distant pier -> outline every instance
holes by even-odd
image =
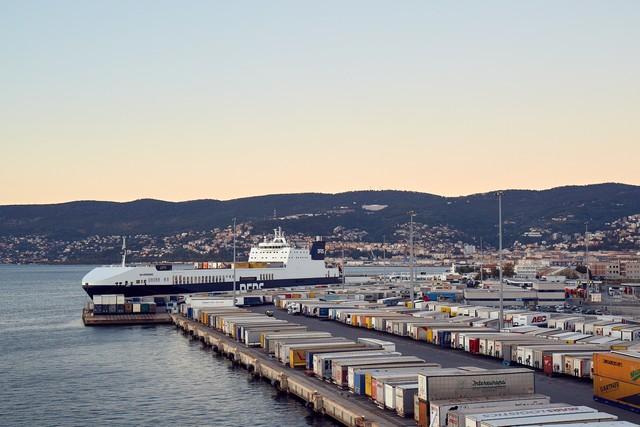
[[[187,334],[211,347],[217,352],[223,354],[237,364],[245,367],[254,375],[268,380],[281,391],[292,394],[306,402],[308,406],[317,412],[328,416],[347,426],[357,427],[408,426],[415,426],[413,419],[404,419],[388,413],[381,409],[372,406],[369,401],[345,391],[340,391],[326,383],[306,376],[303,372],[288,368],[278,363],[259,350],[247,347],[214,329],[176,314],[170,314],[172,321]]]

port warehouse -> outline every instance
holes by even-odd
[[[404,356],[395,350],[393,343],[378,339],[360,339],[352,341],[323,332],[308,331],[304,326],[231,306],[222,306],[226,302],[210,297],[192,297],[179,307],[179,314],[173,314],[175,323],[222,351],[233,354],[233,358],[257,374],[268,378],[285,390],[309,402],[317,410],[332,416],[346,425],[404,425],[412,418],[419,426],[462,425],[491,426],[506,425],[550,425],[561,423],[607,422],[601,425],[636,425],[617,420],[616,416],[587,407],[553,402],[546,396],[536,394],[533,371],[528,368],[485,369],[473,367],[442,368],[438,365],[413,356]],[[349,390],[352,395],[369,402],[373,408],[381,409],[403,421],[395,422],[362,415],[360,407],[352,407],[353,400],[336,399],[333,393],[323,394],[320,386],[330,384],[337,389]],[[307,314],[321,312],[299,293],[272,296],[274,304],[282,309],[292,299],[305,308]],[[299,385],[294,374],[302,372],[317,384],[309,386]],[[378,314],[399,318],[389,307],[376,307]],[[281,369],[262,369],[263,360],[277,361]],[[332,307],[327,318],[344,321]],[[434,310],[432,314],[436,320],[445,319],[443,312]],[[260,358],[244,352],[260,348]],[[339,307],[353,313],[356,308]]]

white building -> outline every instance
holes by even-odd
[[[522,259],[517,262],[514,268],[514,271],[516,278],[527,279],[531,279],[536,278],[537,272],[549,266],[549,260],[533,259]]]

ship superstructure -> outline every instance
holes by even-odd
[[[106,294],[123,294],[128,297],[158,295],[186,294],[204,292],[226,292],[232,290],[235,277],[236,288],[242,292],[247,290],[341,283],[340,270],[336,267],[328,266],[325,261],[325,242],[317,238],[308,248],[297,248],[288,243],[281,229],[276,229],[272,240],[265,240],[250,250],[248,261],[232,263],[214,262],[201,262],[189,264],[160,264],[127,266],[123,259],[122,265],[97,267],[84,276],[81,283],[84,289],[90,296]]]

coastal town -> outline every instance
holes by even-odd
[[[640,281],[640,215],[632,215],[611,223],[609,229],[583,233],[547,235],[541,230],[539,239],[532,239],[530,232],[526,241],[517,241],[503,250],[505,276],[529,279],[560,272],[572,279],[583,277],[586,272],[584,265],[589,264],[590,277],[614,281]],[[31,263],[65,264],[112,263],[119,259],[122,243],[122,235],[91,236],[70,240],[61,240],[41,235],[22,236],[0,236],[0,263],[12,264]],[[230,260],[232,254],[233,234],[231,227],[202,231],[191,231],[162,236],[139,234],[127,236],[127,250],[129,259],[133,262],[185,262],[215,260]],[[430,226],[414,223],[414,254],[417,265],[436,266],[455,264],[464,271],[479,271],[481,265],[486,278],[497,274],[497,249],[483,242],[461,240],[461,234],[447,226]],[[388,264],[400,265],[407,264],[410,256],[409,223],[399,224],[392,235],[382,241],[369,241],[365,231],[336,226],[331,235],[326,236],[328,258],[340,264],[345,258],[349,265]],[[263,240],[266,234],[256,232],[253,223],[238,223],[237,234],[237,251],[240,258],[247,257],[249,248]],[[290,242],[301,247],[308,246],[315,237],[302,233],[286,234]],[[625,249],[611,249],[611,242],[624,244]]]

